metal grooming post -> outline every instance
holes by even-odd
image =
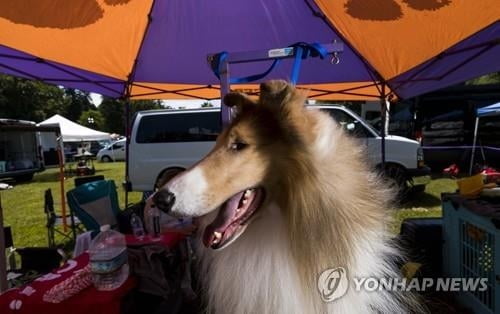
[[[226,126],[231,119],[231,109],[223,104],[223,99],[226,94],[230,92],[230,64],[247,63],[263,61],[273,61],[277,59],[287,59],[294,58],[298,49],[294,47],[286,47],[275,49],[228,53],[227,58],[221,61],[220,68],[221,103],[221,116],[223,125]],[[328,54],[332,54],[336,58],[336,53],[341,53],[344,49],[344,44],[339,42],[333,42],[333,43],[321,45],[326,49]],[[209,64],[211,64],[217,56],[217,54],[210,54],[207,58]]]

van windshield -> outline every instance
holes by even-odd
[[[136,143],[154,143],[177,142],[211,141],[215,141],[221,130],[220,112],[184,112],[180,113],[173,113],[142,116],[137,132],[136,139]]]

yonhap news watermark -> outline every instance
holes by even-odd
[[[385,291],[440,292],[458,291],[481,292],[488,290],[488,278],[427,278],[414,278],[410,279],[398,277],[385,277],[381,278],[371,277],[348,277],[347,269],[343,267],[329,268],[320,274],[318,278],[317,287],[323,301],[327,302],[331,302],[342,297],[350,288],[356,292],[364,291],[368,292]]]

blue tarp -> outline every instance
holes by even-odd
[[[478,108],[477,111],[477,116],[479,117],[495,115],[500,115],[500,103],[495,103],[497,104],[490,105],[482,108]]]

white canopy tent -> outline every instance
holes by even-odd
[[[42,122],[38,125],[59,125],[63,142],[72,142],[93,141],[110,140],[111,138],[109,133],[98,131],[81,125],[71,121],[67,119],[60,115],[57,114]]]

